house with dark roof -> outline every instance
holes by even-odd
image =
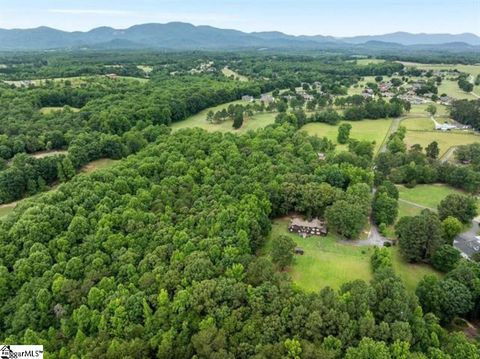
[[[328,233],[325,221],[321,220],[317,218],[310,220],[312,221],[304,220],[297,218],[293,218],[290,223],[288,230],[292,233],[296,233],[305,238],[305,237],[313,235],[318,236],[326,236]]]

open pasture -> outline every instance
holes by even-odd
[[[379,150],[389,130],[392,123],[392,119],[380,119],[376,120],[348,121],[343,121],[340,123],[349,123],[352,125],[352,129],[350,133],[350,138],[360,140],[375,141],[375,151]],[[336,143],[337,143],[338,125],[331,125],[323,123],[309,123],[302,127],[302,130],[306,131],[311,135],[315,135],[319,137],[326,137]],[[346,145],[337,145],[338,150],[346,149]]]
[[[367,281],[371,280],[373,276],[370,263],[370,257],[374,251],[372,246],[357,246],[340,241],[333,235],[322,237],[315,236],[304,238],[289,232],[287,228],[289,220],[285,218],[273,220],[271,233],[264,248],[260,254],[269,255],[271,248],[271,239],[277,236],[286,235],[292,238],[298,246],[305,250],[304,255],[295,255],[293,264],[287,270],[295,284],[299,287],[310,292],[317,292],[327,286],[338,290],[344,283],[358,279]],[[427,265],[409,264],[402,259],[396,247],[391,247],[394,270],[404,282],[408,290],[413,292],[418,282],[427,274],[440,275]]]
[[[440,150],[440,157],[444,155],[451,147],[479,142],[480,142],[480,136],[471,132],[454,132],[432,131],[407,131],[405,139],[408,148],[415,144],[420,144],[424,148],[428,146],[432,141],[436,141],[438,143]]]

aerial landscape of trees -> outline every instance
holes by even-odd
[[[368,75],[380,84],[389,76],[406,74],[403,63],[389,61],[360,65],[347,55],[187,53],[86,53],[36,55],[0,56],[5,81],[50,80],[40,83],[2,83],[0,93],[0,205],[28,197],[0,221],[0,343],[41,344],[50,357],[67,358],[93,357],[224,358],[423,358],[480,358],[478,341],[451,327],[456,318],[477,321],[480,314],[480,263],[464,260],[452,242],[477,214],[477,202],[470,194],[480,192],[478,145],[465,145],[455,154],[460,163],[439,161],[439,143],[433,140],[426,148],[405,145],[406,128],[393,129],[386,138],[383,151],[368,137],[354,137],[352,122],[397,118],[409,111],[409,105],[397,98],[366,99],[347,91]],[[330,236],[353,247],[371,225],[396,233],[391,248],[372,247],[367,257],[371,278],[306,292],[292,281],[291,268],[296,262],[297,241],[272,231],[276,221],[292,214],[324,219]],[[465,192],[445,196],[436,208],[419,210],[417,215],[399,217],[399,187],[442,182]],[[435,275],[426,276],[412,289],[406,286],[395,264],[400,260],[407,266],[431,266]],[[474,127],[478,101],[454,101],[450,112],[457,121]],[[205,123],[214,126],[228,123],[223,132],[194,128],[174,129],[171,125],[203,112]],[[78,176],[83,167],[92,161],[105,158],[117,160],[111,167]],[[334,138],[308,135],[303,126],[316,122],[333,129]],[[240,130],[257,115],[272,115],[271,125],[253,130]],[[226,66],[249,80],[241,81],[221,73]],[[267,92],[278,99],[269,105],[257,99]],[[146,63],[152,70],[147,74],[136,65]],[[253,100],[240,102],[244,95]]]

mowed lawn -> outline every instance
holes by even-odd
[[[207,122],[207,115],[209,111],[217,112],[227,108],[232,104],[246,104],[246,102],[239,100],[206,109],[184,120],[172,123],[171,126],[174,131],[186,128],[191,128],[198,127],[210,132],[216,131],[225,132],[241,133],[249,130],[253,130],[264,127],[275,122],[276,113],[259,113],[250,118],[246,119],[240,129],[236,130],[232,127],[234,121],[228,120],[218,124],[215,124]]]
[[[427,131],[423,132],[419,131],[407,131],[405,139],[408,148],[415,144],[420,144],[424,148],[428,146],[433,141],[437,141],[440,149],[440,157],[444,155],[451,147],[456,146],[480,142],[480,136],[469,132],[453,132],[431,131]]]
[[[405,114],[409,117],[428,117],[431,115],[426,111],[427,107],[432,103],[426,103],[424,104],[416,105],[412,105],[410,111]],[[440,104],[434,104],[437,110],[436,115],[437,116],[441,117],[445,117],[449,115],[449,112],[447,106]]]
[[[413,118],[408,118],[402,121],[401,124],[402,126],[406,127],[407,130],[422,131],[433,131],[434,129],[434,124],[432,120],[430,118],[412,117]]]
[[[380,119],[376,120],[348,121],[343,121],[340,123],[349,123],[352,125],[352,129],[350,133],[350,138],[360,140],[375,141],[375,151],[379,150],[387,134],[392,123],[392,119]],[[337,144],[338,125],[331,125],[323,123],[309,123],[302,127],[302,130],[306,131],[311,135],[315,135],[321,138],[326,137]],[[341,150],[346,149],[346,145],[338,145],[336,149]]]
[[[330,235],[323,237],[312,236],[305,239],[295,234],[288,233],[288,229],[289,219],[277,219],[272,224],[272,230],[270,238],[276,237],[282,235],[290,236],[297,244],[297,245],[305,250],[305,255],[295,255],[294,264],[288,270],[294,282],[301,288],[307,291],[317,291],[327,286],[337,289],[344,283],[358,279],[367,281],[372,278],[372,274],[370,264],[370,256],[374,249],[367,247],[359,247],[347,245],[338,242],[334,236]],[[266,252],[270,254],[271,246],[271,241],[269,240],[266,245]]]
[[[440,278],[442,275],[438,272],[428,265],[424,264],[415,264],[406,262],[402,257],[399,250],[398,246],[394,247],[391,247],[393,263],[393,268],[396,274],[401,278],[404,283],[406,288],[411,292],[414,292],[418,284],[422,279],[426,275],[434,275]]]
[[[289,219],[285,218],[273,220],[271,233],[260,255],[267,255],[271,252],[272,238],[282,235],[286,235],[292,238],[298,246],[304,249],[304,255],[295,255],[293,265],[286,269],[295,284],[302,289],[309,292],[316,292],[327,286],[338,290],[344,283],[358,279],[368,281],[372,279],[373,275],[370,263],[370,258],[374,249],[369,246],[356,246],[339,242],[335,236],[319,237],[314,236],[306,238],[288,232]],[[418,282],[427,274],[440,275],[427,265],[406,263],[401,257],[397,247],[391,247],[394,269],[396,273],[404,282],[408,290],[414,291]]]
[[[413,188],[408,188],[401,185],[397,186],[400,195],[400,199],[415,203],[429,208],[436,209],[439,203],[447,196],[451,194],[467,194],[462,191],[443,184],[422,184],[416,186]]]
[[[423,208],[407,203],[400,201],[397,203],[399,204],[398,209],[398,214],[397,219],[399,219],[406,216],[414,216],[419,215]]]
[[[454,98],[457,99],[467,99],[471,100],[476,99],[476,97],[470,93],[466,92],[459,88],[457,81],[443,80],[441,84],[438,88],[438,93],[439,95],[445,93],[449,96]]]

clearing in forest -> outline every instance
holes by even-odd
[[[385,139],[392,123],[392,119],[379,119],[377,120],[345,121],[339,123],[350,123],[352,127],[350,134],[350,138],[360,140],[375,141],[375,151],[377,152]],[[331,140],[337,145],[337,141],[338,129],[339,125],[331,125],[323,123],[309,123],[302,127],[302,130],[306,131],[311,135],[315,135],[321,138],[326,137]],[[348,146],[344,145],[338,145],[336,150],[346,150]]]
[[[359,279],[369,281],[373,274],[371,269],[370,258],[373,252],[373,247],[349,245],[339,241],[335,235],[331,234],[325,237],[314,236],[303,238],[287,231],[289,220],[285,218],[273,220],[271,233],[261,254],[268,255],[271,250],[271,238],[286,235],[292,238],[298,246],[304,250],[304,255],[295,255],[293,264],[287,270],[295,284],[306,291],[317,292],[327,286],[338,289],[345,283]],[[440,275],[428,265],[411,264],[404,261],[398,252],[398,247],[391,247],[394,269],[397,274],[404,282],[408,290],[414,291],[418,282],[427,274]]]

